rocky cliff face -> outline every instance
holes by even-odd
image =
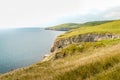
[[[56,39],[56,41],[54,43],[53,47],[51,48],[51,52],[53,52],[60,49],[61,48],[66,46],[70,44],[81,42],[94,42],[108,39],[120,39],[120,35],[107,33],[105,34],[98,34],[90,33],[88,34],[82,34],[75,36],[67,38],[61,39],[60,40]]]

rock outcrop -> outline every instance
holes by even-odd
[[[81,42],[94,42],[108,39],[120,39],[120,35],[116,34],[112,34],[108,33],[102,34],[89,33],[87,34],[82,34],[75,36],[70,37],[68,38],[60,39],[56,39],[56,41],[54,43],[53,47],[51,48],[51,52],[53,52],[60,49],[61,48],[62,48],[70,44]]]

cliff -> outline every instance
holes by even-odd
[[[64,23],[66,24],[62,24],[51,27],[45,28],[47,30],[51,30],[62,31],[66,31],[77,28],[79,24],[75,23]]]
[[[66,46],[70,44],[72,44],[82,42],[93,42],[105,40],[110,39],[120,39],[120,34],[108,34],[110,33],[100,34],[89,33],[87,34],[81,34],[76,36],[68,37],[70,38],[59,39],[61,40],[57,39],[56,40],[54,43],[53,47],[51,48],[51,52],[57,51],[57,50]]]
[[[32,65],[25,68],[18,69],[11,72],[10,72],[3,74],[0,75],[0,80],[119,80],[120,78],[120,47],[120,21],[115,21],[113,22],[112,22],[96,26],[88,27],[81,27],[81,28],[69,31],[64,34],[57,37],[51,50],[51,53],[47,55],[46,56],[43,61],[37,63]]]
[[[90,26],[94,26],[106,23],[114,21],[115,20],[109,20],[107,21],[94,21],[82,23],[68,23],[57,25],[52,27],[44,28],[47,30],[51,30],[64,31],[68,31],[69,30],[78,28],[83,27]]]
[[[65,50],[66,48],[70,51],[66,51],[68,52],[71,51],[69,49],[69,45],[74,44],[78,44],[74,46],[76,47],[75,49],[76,51],[76,48],[79,48],[75,46],[81,46],[81,44],[89,42],[93,43],[92,42],[96,43],[95,42],[101,43],[99,42],[107,40],[113,40],[120,39],[120,20],[116,20],[118,21],[115,21],[108,23],[100,25],[87,27],[80,27],[80,28],[69,31],[62,35],[58,36],[54,43],[52,49],[51,47],[51,52],[48,56],[44,58],[44,61],[57,59],[58,58],[62,58],[66,56],[68,54],[64,52],[64,48]],[[73,46],[72,48],[74,48]]]

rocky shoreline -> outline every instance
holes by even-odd
[[[68,38],[60,39],[56,39],[53,45],[53,47],[51,47],[51,52],[50,53],[45,55],[42,61],[47,61],[54,58],[57,51],[58,53],[60,49],[66,47],[67,45],[81,42],[95,42],[103,40],[112,39],[120,39],[120,34],[112,34],[108,33],[102,34],[88,33],[89,34],[82,34],[75,36],[73,36]]]

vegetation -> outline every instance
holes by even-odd
[[[62,35],[59,36],[58,39],[65,38],[66,38],[77,35],[82,34],[92,33],[97,34],[101,34],[102,33],[103,34],[108,33],[119,34],[120,32],[120,20],[116,20],[118,21],[115,21],[103,24],[91,27],[92,26],[82,27],[81,27],[77,29],[71,30]]]
[[[84,52],[92,50],[100,47],[104,47],[116,44],[120,42],[120,39],[115,39],[111,40],[104,40],[97,42],[82,42],[68,45],[67,47],[63,48],[57,53],[56,52],[56,57],[58,58],[61,57],[59,58],[63,57],[61,58],[71,55],[69,56],[74,55],[78,53],[84,53]]]
[[[54,53],[56,58],[53,60],[45,61],[34,64],[28,67],[15,70],[4,74],[0,75],[0,80],[120,80],[120,39],[110,39],[108,40],[104,40],[96,42],[82,42],[71,44],[67,46],[62,48]],[[102,34],[107,33],[120,34],[120,20],[116,21],[99,25],[90,27],[83,27],[69,31],[63,35],[58,37],[61,38],[59,39],[81,34],[92,33],[98,33]]]
[[[45,29],[52,30],[65,31],[75,28],[76,28],[76,26],[80,25],[76,23],[67,23],[65,24],[57,25],[53,27],[49,27]]]
[[[41,62],[33,65],[29,67],[20,69],[4,74],[0,76],[0,80],[84,80],[104,80],[119,80],[120,78],[120,58],[120,48],[119,50],[120,44],[120,40],[115,40],[111,43],[106,43],[109,44],[110,44],[110,46],[98,47],[95,49],[91,49],[86,51],[81,54],[77,54],[63,58],[53,61]],[[105,42],[107,41],[102,41]]]
[[[82,24],[76,23],[69,23],[58,25],[51,27],[46,28],[46,29],[51,30],[65,31],[72,30],[70,29],[75,29],[81,27],[90,26],[94,26],[106,23],[111,22],[112,22],[112,20],[110,21],[99,21],[87,22]]]

